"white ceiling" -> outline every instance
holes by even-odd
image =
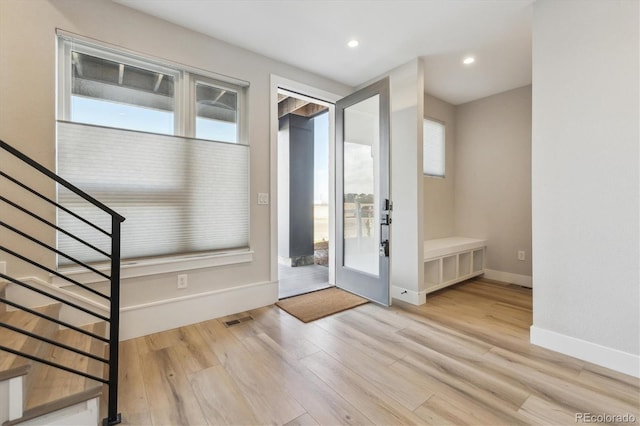
[[[213,37],[352,86],[357,86],[417,57],[423,57],[425,65],[425,91],[456,105],[531,83],[531,36],[532,0],[253,0],[113,0],[119,3]],[[465,67],[461,60],[467,55],[475,55],[476,63]],[[348,48],[345,43],[352,38],[358,39],[361,45],[355,49]]]

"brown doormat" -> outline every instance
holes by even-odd
[[[276,305],[305,323],[313,321],[369,302],[368,300],[334,287],[306,294],[281,300]]]

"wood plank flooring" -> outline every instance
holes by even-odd
[[[124,425],[256,425],[445,424],[465,425],[576,424],[576,413],[633,415],[640,422],[640,380],[534,346],[529,343],[529,327],[532,321],[531,290],[482,280],[472,280],[430,295],[427,304],[419,307],[397,302],[388,309],[370,303],[305,325],[274,305],[248,312],[255,319],[226,328],[221,318],[121,343],[120,407]]]

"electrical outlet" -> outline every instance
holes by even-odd
[[[524,250],[520,250],[517,252],[517,256],[518,260],[523,261],[525,260],[525,252]]]
[[[269,194],[267,193],[258,193],[258,196],[257,201],[258,205],[268,205],[269,203]]]
[[[177,287],[178,289],[182,289],[187,288],[188,284],[188,275],[186,274],[181,274],[183,275],[178,275],[177,283]]]

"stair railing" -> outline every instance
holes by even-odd
[[[9,199],[5,192],[0,190],[0,201],[14,209],[84,245],[108,258],[110,263],[110,275],[45,243],[27,232],[9,224],[0,217],[0,226],[22,239],[27,240],[59,256],[63,256],[73,263],[110,281],[110,294],[102,293],[80,282],[21,253],[15,248],[6,247],[4,242],[0,241],[0,250],[35,267],[58,277],[108,302],[109,316],[104,315],[10,276],[5,273],[0,273],[0,278],[92,316],[109,324],[109,337],[104,337],[22,305],[5,297],[0,297],[0,302],[53,322],[108,344],[109,356],[105,358],[67,345],[37,334],[0,321],[0,326],[63,349],[91,358],[108,366],[108,377],[101,377],[24,352],[0,344],[0,349],[42,363],[100,382],[108,386],[108,408],[107,416],[103,421],[103,426],[121,423],[121,416],[117,409],[118,395],[119,325],[120,295],[120,262],[121,224],[125,218],[88,194],[0,139],[0,150],[5,151],[13,157],[44,176],[50,181],[59,184],[110,216],[111,220],[111,232],[105,230],[60,204],[44,195],[5,171],[0,163],[0,176],[47,203],[69,214],[110,238],[110,254],[55,224],[16,201]],[[4,182],[0,188],[9,187]]]

